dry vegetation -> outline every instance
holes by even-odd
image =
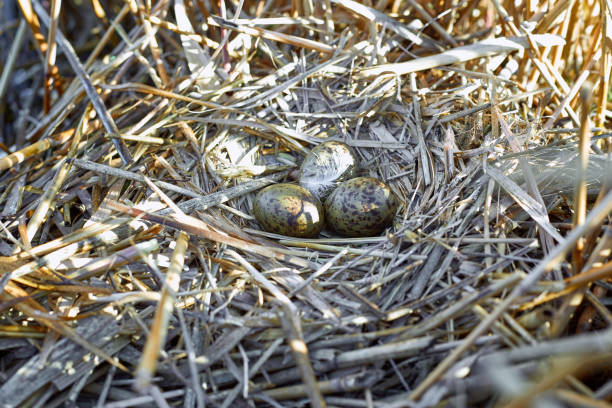
[[[612,400],[612,285],[612,244],[609,152],[612,8],[610,1],[363,0],[142,1],[4,0],[0,5],[0,254],[0,407],[233,406],[456,407],[609,407]],[[329,139],[343,140],[358,151],[362,173],[387,181],[402,202],[393,226],[383,236],[346,239],[325,230],[317,239],[296,239],[263,232],[250,214],[255,192],[279,180],[294,180],[297,166],[312,146]]]

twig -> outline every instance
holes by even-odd
[[[179,288],[180,278],[184,262],[185,253],[188,243],[188,236],[185,232],[180,232],[176,241],[170,265],[166,274],[166,278],[160,301],[157,308],[152,326],[144,348],[140,362],[136,371],[136,380],[135,387],[138,391],[143,392],[150,387],[151,381],[156,369],[158,356],[160,351],[163,347],[167,333],[169,320],[173,312],[175,295]]]
[[[95,110],[98,114],[107,132],[111,134],[120,134],[119,129],[105,107],[103,102],[92,83],[80,62],[74,50],[59,28],[56,34],[58,43],[63,50],[74,71],[79,78]],[[131,155],[124,144],[120,139],[112,138],[113,142],[121,159],[126,166],[132,162]],[[50,19],[46,12],[39,3],[38,0],[32,0],[35,10],[45,25],[50,26]]]

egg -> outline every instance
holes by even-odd
[[[260,225],[269,232],[295,237],[313,237],[319,234],[324,225],[323,209],[321,202],[306,189],[298,185],[283,183],[269,186],[259,191],[254,200],[253,213]]]
[[[323,201],[339,183],[345,180],[355,177],[358,167],[358,158],[355,152],[351,147],[344,143],[336,141],[326,141],[313,148],[305,158],[301,165],[299,172],[299,184]]]
[[[377,235],[390,225],[399,206],[399,202],[388,185],[378,179],[367,177],[357,177],[342,183],[330,194],[325,203],[325,209],[327,222],[330,227],[340,234],[351,237],[364,237]]]

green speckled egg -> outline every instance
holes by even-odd
[[[345,180],[355,177],[358,167],[358,159],[356,153],[351,147],[344,143],[336,141],[328,141],[320,144],[311,150],[302,163],[299,173],[299,184],[323,201],[339,183]]]
[[[294,237],[313,237],[319,234],[324,225],[323,209],[320,201],[304,188],[294,184],[276,184],[263,189],[257,194],[254,202],[253,211],[255,218],[266,231]]]
[[[340,234],[351,237],[364,237],[378,235],[391,224],[397,210],[399,203],[389,186],[379,180],[368,177],[359,177],[341,183],[331,194],[325,202],[325,208],[328,225]]]

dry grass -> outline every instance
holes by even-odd
[[[423,407],[611,406],[612,400],[612,279],[610,132],[611,5],[609,1],[400,1],[304,0],[111,2],[17,0],[0,3],[0,209],[0,407],[262,406]],[[392,227],[382,236],[347,239],[326,230],[316,239],[299,239],[263,232],[250,213],[255,193],[265,185],[295,178],[296,169],[312,146],[329,139],[341,140],[356,148],[362,164],[360,173],[387,181],[402,203]]]

